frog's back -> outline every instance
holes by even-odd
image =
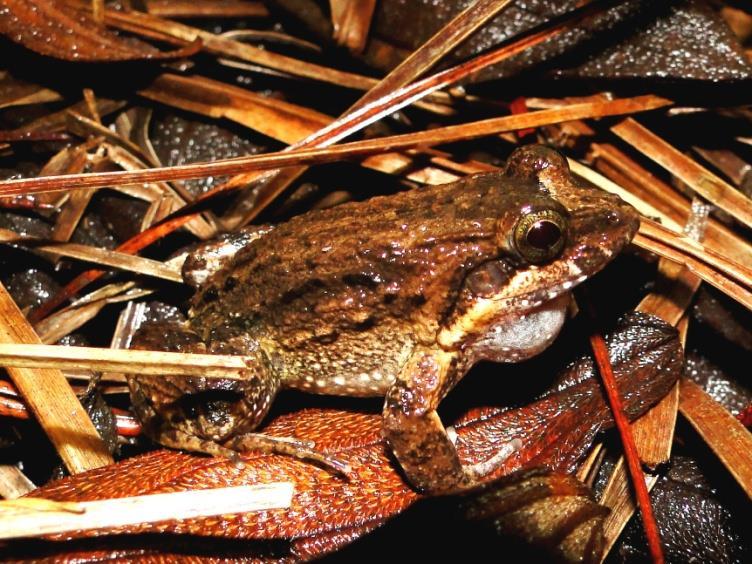
[[[468,270],[494,256],[498,251],[494,238],[496,222],[512,199],[519,199],[519,186],[512,187],[509,180],[497,174],[471,177],[455,184],[420,188],[385,198],[378,198],[305,214],[281,225],[240,251],[231,263],[211,278],[194,300],[191,325],[209,341],[242,332],[276,356],[281,370],[304,387],[333,393],[331,384],[334,379],[352,388],[353,378],[363,380],[364,394],[381,392],[379,375],[385,387],[417,341],[432,341]],[[342,389],[351,395],[359,390]]]

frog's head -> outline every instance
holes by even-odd
[[[616,196],[579,183],[572,177],[566,159],[554,150],[540,145],[530,145],[516,150],[509,158],[505,171],[516,195],[510,213],[505,213],[498,219],[496,233],[500,256],[477,267],[466,276],[457,306],[457,315],[440,337],[443,343],[451,342],[471,348],[475,357],[501,361],[517,361],[537,354],[554,340],[565,320],[570,290],[599,271],[627,245],[637,231],[639,224],[637,212]]]

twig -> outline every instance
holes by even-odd
[[[639,456],[624,409],[623,404],[610,363],[608,349],[604,339],[599,333],[593,333],[590,338],[591,344],[604,385],[616,426],[619,432],[624,450],[624,455],[635,490],[637,500],[641,513],[649,548],[654,564],[663,564],[665,560],[661,544],[660,536],[651,505],[645,480],[645,476],[640,467]]]

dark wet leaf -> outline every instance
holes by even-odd
[[[683,453],[673,458],[668,472],[660,478],[651,493],[651,500],[659,527],[667,561],[677,563],[692,562],[742,563],[750,561],[752,550],[747,519],[749,502],[741,492],[700,455],[693,457]],[[614,562],[643,562],[648,561],[642,529],[637,519],[633,518],[627,526],[614,551],[615,555]]]
[[[487,79],[507,77],[536,67],[557,76],[610,79],[641,78],[699,80],[712,82],[746,80],[752,79],[752,68],[736,38],[720,17],[702,0],[672,0],[664,2],[646,2],[639,0],[628,0],[596,20],[483,72],[478,78]],[[378,3],[373,26],[373,35],[391,45],[391,49],[373,47],[370,63],[383,68],[394,64],[392,57],[400,58],[423,42],[469,4],[470,0],[436,2],[432,0],[384,0]],[[577,1],[528,0],[516,3],[498,16],[457,50],[454,55],[455,61],[496,45],[577,5]]]

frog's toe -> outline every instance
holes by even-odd
[[[274,440],[282,443],[286,443],[293,447],[305,450],[305,449],[312,450],[315,446],[315,441],[299,439],[292,437],[274,437]]]
[[[514,440],[504,443],[496,454],[487,460],[463,467],[466,476],[470,483],[477,483],[498,470],[507,460],[510,456],[522,448],[522,442],[519,438]]]
[[[346,463],[335,458],[328,454],[315,450],[315,442],[288,437],[274,437],[258,433],[248,433],[231,439],[224,443],[225,447],[240,451],[253,450],[290,456],[314,463],[349,481],[352,472],[351,467]]]

